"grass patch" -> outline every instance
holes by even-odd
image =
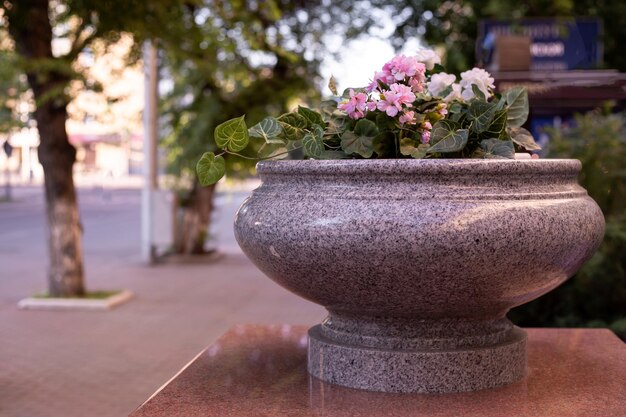
[[[98,300],[105,299],[114,295],[120,294],[123,290],[115,290],[111,291],[92,291],[80,296],[59,297],[50,295],[46,293],[38,293],[33,295],[33,298],[42,299],[66,298],[77,299],[94,299]]]

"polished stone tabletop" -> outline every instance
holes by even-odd
[[[348,389],[324,383],[308,375],[306,371],[306,328],[301,326],[279,325],[268,326],[240,325],[233,328],[189,363],[185,368],[135,411],[130,416],[170,417],[217,416],[338,416],[504,416],[508,417],[563,416],[626,417],[626,346],[610,331],[602,329],[529,329],[529,375],[521,382],[497,389],[455,394],[389,394]]]

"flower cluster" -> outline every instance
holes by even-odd
[[[342,96],[323,101],[318,111],[302,106],[276,117],[269,116],[251,126],[247,126],[243,116],[226,121],[216,127],[214,134],[215,143],[222,151],[218,153],[206,152],[198,163],[197,169],[201,183],[205,186],[215,182],[225,174],[225,154],[237,154],[247,147],[250,138],[262,141],[258,151],[260,159],[285,157],[295,149],[302,149],[304,157],[312,159],[379,158],[515,158],[515,151],[531,152],[540,149],[529,131],[522,127],[528,115],[528,94],[524,88],[518,87],[494,94],[494,79],[484,69],[474,68],[457,75],[443,72],[438,54],[430,50],[420,50],[413,56],[399,55],[387,62],[366,87],[347,89]],[[332,80],[329,87],[337,97],[336,84]]]
[[[448,102],[455,100],[467,102],[475,98],[475,94],[473,86],[476,86],[482,93],[487,100],[493,95],[494,84],[494,80],[488,72],[483,69],[474,68],[460,74],[461,79],[459,83],[455,83],[456,79],[455,75],[442,72],[432,75],[427,86],[428,92],[434,97],[442,97],[444,101]]]
[[[376,72],[370,84],[364,89],[359,90],[349,89],[349,96],[338,104],[338,108],[347,113],[348,117],[356,120],[365,118],[368,112],[375,111],[384,112],[387,116],[396,118],[400,127],[414,126],[416,131],[420,135],[422,143],[429,143],[432,127],[435,122],[446,116],[448,104],[454,101],[466,103],[475,98],[475,85],[487,100],[493,95],[494,79],[483,69],[475,68],[460,74],[460,82],[456,83],[457,76],[443,72],[432,72],[441,61],[439,56],[432,50],[422,49],[414,56],[398,55],[384,65],[381,71]],[[422,112],[421,117],[415,105],[422,102],[439,98],[442,102]]]

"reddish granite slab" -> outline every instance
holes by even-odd
[[[131,417],[184,416],[336,416],[340,417],[357,416],[504,416],[508,417],[565,416],[626,417],[626,346],[610,331],[602,329],[529,329],[529,375],[521,382],[497,389],[455,394],[389,394],[356,390],[330,385],[308,375],[306,371],[306,327],[285,325],[267,326],[240,325],[233,328],[207,349],[133,413]]]

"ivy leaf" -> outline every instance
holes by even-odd
[[[496,111],[499,111],[505,108],[506,104],[506,98],[503,96],[499,98],[497,103],[496,106]]]
[[[395,140],[395,136],[393,132],[389,131],[384,131],[375,136],[373,140],[373,148],[375,153],[380,157],[391,157],[395,156],[396,150]]]
[[[341,147],[347,154],[351,154],[355,153],[360,155],[365,158],[370,158],[373,154],[373,140],[379,133],[378,128],[374,122],[366,119],[361,119],[356,124],[353,131],[347,131],[343,133],[341,140]]]
[[[283,144],[284,140],[278,137],[282,134],[282,129],[277,119],[273,117],[266,117],[262,121],[250,128],[248,130],[249,137],[255,138],[262,139],[267,143],[276,143]]]
[[[462,150],[467,143],[469,132],[467,129],[459,129],[457,124],[448,120],[442,119],[435,124],[432,129],[430,143],[431,145],[427,151],[429,153],[443,153],[456,152]]]
[[[473,157],[489,159],[500,159],[505,158],[510,159],[514,159],[515,151],[512,140],[502,140],[495,138],[491,138],[489,139],[485,139],[481,141],[478,148],[473,153]]]
[[[277,120],[282,124],[287,124],[295,128],[302,129],[307,128],[307,119],[299,113],[295,112],[291,112],[280,115]]]
[[[498,138],[502,139],[506,138],[507,116],[507,109],[503,109],[495,112],[495,115],[489,126],[480,134],[481,139]]]
[[[319,159],[321,156],[324,149],[323,137],[324,131],[320,126],[315,126],[313,132],[306,133],[302,140],[303,142],[303,149],[306,156]]]
[[[541,150],[541,146],[536,143],[531,133],[527,130],[523,128],[519,127],[513,127],[515,128],[510,128],[508,132],[513,142],[518,145],[529,151],[537,150]]]
[[[215,128],[214,135],[215,141],[218,147],[223,149],[227,149],[232,152],[238,152],[244,149],[248,145],[249,139],[248,130],[244,120],[245,116],[241,116],[227,121],[219,125]]]
[[[472,84],[472,90],[474,94],[476,99],[483,101],[486,101],[486,99],[485,95],[476,84]]]
[[[526,122],[529,112],[528,94],[525,88],[521,87],[515,87],[503,93],[503,96],[506,100],[508,112],[507,123],[509,127],[520,127]]]
[[[480,133],[489,127],[494,118],[496,111],[496,105],[494,104],[482,101],[472,101],[469,107],[467,114],[468,119],[473,122],[472,128],[476,133]]]
[[[459,113],[463,110],[463,106],[459,103],[454,103],[448,108],[448,112],[452,114]]]
[[[196,170],[200,184],[203,186],[208,186],[216,183],[225,175],[225,161],[223,157],[219,155],[217,156],[212,152],[205,152],[196,165]]]
[[[321,114],[305,107],[299,106],[298,109],[298,114],[305,118],[306,122],[307,122],[306,127],[311,128],[316,125],[321,127],[325,127],[325,123]]]
[[[430,145],[426,144],[422,144],[411,138],[403,138],[400,142],[400,153],[406,156],[410,156],[416,159],[421,159],[425,157],[428,152]]]

